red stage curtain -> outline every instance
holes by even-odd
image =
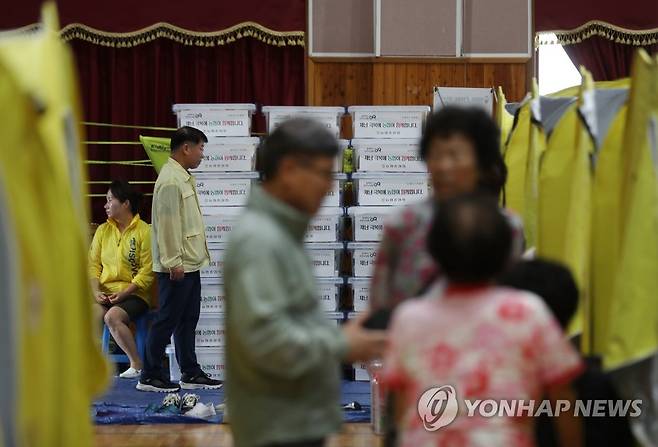
[[[535,23],[536,31],[556,31],[558,41],[564,45],[565,50],[576,66],[583,65],[592,73],[595,80],[599,81],[612,80],[629,76],[632,59],[638,48],[643,48],[650,53],[658,52],[658,3],[654,0],[634,0],[631,5],[621,8],[618,0],[599,0],[595,4],[587,2],[574,2],[570,0],[535,0]]]
[[[537,32],[574,29],[590,21],[596,20],[606,22],[624,28],[639,30],[658,28],[658,5],[655,0],[635,0],[625,3],[621,3],[617,0],[598,0],[594,2],[581,2],[570,0],[535,0],[535,27]]]
[[[176,123],[170,107],[175,103],[208,103],[235,102],[274,105],[302,105],[304,101],[304,32],[306,28],[306,0],[243,0],[239,2],[208,0],[193,0],[188,3],[122,0],[107,2],[90,2],[83,0],[57,0],[64,39],[72,44],[77,61],[86,121],[106,123],[166,127],[175,127]],[[24,27],[39,22],[42,0],[24,0],[0,13],[0,30]],[[117,179],[153,181],[156,173],[149,167],[106,165],[90,165],[90,180],[99,181]],[[88,145],[88,159],[111,161],[145,159],[146,155],[140,145]],[[87,127],[87,141],[138,141],[139,130],[96,127]],[[161,30],[173,40],[150,33],[130,33],[163,22],[183,29],[165,28]],[[92,217],[95,222],[104,222],[103,198],[92,198]],[[104,195],[108,185],[92,185],[91,193]],[[143,217],[150,220],[150,198],[144,205]],[[243,26],[218,36],[218,32],[239,24]],[[143,131],[147,135],[167,136],[167,132]],[[152,185],[143,185],[139,188],[146,193],[152,192]],[[256,130],[263,130],[262,116],[256,123]],[[245,22],[256,22],[256,26],[243,27]],[[211,37],[194,33],[213,33]],[[101,32],[97,33],[84,27],[91,27]]]
[[[251,38],[242,38],[228,45],[207,48],[181,45],[165,39],[161,39],[131,48],[114,48],[100,46],[81,41],[73,41],[72,46],[77,60],[86,121],[165,127],[175,127],[177,123],[170,107],[175,103],[254,103],[268,105],[304,105],[304,48],[299,46],[276,47]],[[155,171],[150,167],[103,165],[90,165],[90,179],[95,181],[121,178],[131,180],[156,180]],[[148,158],[141,146],[108,145],[89,145],[87,157],[91,160],[132,160]],[[96,127],[87,127],[87,139],[94,141],[138,141],[139,130]],[[104,198],[92,198],[92,216],[94,222],[103,222],[106,218],[103,208]],[[92,193],[103,194],[107,191],[107,185],[92,185]],[[143,217],[150,221],[150,197],[145,200]],[[167,136],[167,132],[143,131],[146,135]],[[140,190],[146,193],[152,192],[152,185],[141,185]],[[262,116],[255,130],[263,130]]]
[[[160,22],[164,22],[194,31],[201,32],[218,31],[242,22],[251,21],[276,31],[301,31],[306,30],[305,0],[243,0],[239,1],[195,0],[184,2],[145,0],[119,0],[91,2],[87,0],[57,0],[61,27],[74,23],[78,23],[104,31],[122,33],[134,31]],[[0,29],[16,28],[38,22],[42,0],[23,0],[12,5],[4,7],[0,16]]]
[[[572,61],[577,67],[583,64],[592,74],[595,81],[607,81],[626,77],[630,76],[630,72],[634,55],[638,48],[643,48],[651,54],[658,52],[658,44],[641,47],[637,47],[632,45],[620,44],[601,37],[595,36],[587,39],[578,44],[569,45],[563,46],[566,52]]]

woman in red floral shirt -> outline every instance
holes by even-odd
[[[441,266],[446,280],[446,287],[440,294],[432,287],[431,299],[411,300],[401,304],[394,315],[389,333],[391,343],[385,359],[382,382],[396,392],[397,411],[396,418],[400,433],[398,445],[402,447],[535,447],[534,419],[542,406],[551,403],[550,414],[554,416],[560,446],[579,447],[583,442],[581,424],[565,406],[558,411],[555,402],[563,402],[573,409],[574,395],[569,383],[583,371],[583,362],[542,299],[531,293],[498,286],[493,281],[506,266],[511,255],[513,235],[508,221],[499,211],[494,200],[483,195],[467,195],[444,202],[429,230],[428,250]],[[473,411],[478,402],[483,403],[480,411]],[[541,401],[544,395],[550,400]]]
[[[392,309],[407,298],[419,296],[440,276],[440,270],[425,248],[427,233],[435,209],[443,201],[461,194],[480,191],[498,198],[505,183],[507,171],[499,148],[500,132],[495,122],[482,109],[446,107],[428,118],[420,144],[420,155],[426,163],[434,195],[430,199],[403,207],[397,212],[390,216],[385,226],[378,252],[370,290],[370,303],[373,310]],[[515,234],[516,253],[520,251],[523,240],[520,221],[509,215]]]

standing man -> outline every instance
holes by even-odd
[[[340,405],[340,363],[371,359],[381,355],[387,339],[383,332],[364,330],[361,325],[362,319],[349,322],[341,329],[327,319],[322,312],[311,263],[303,245],[303,238],[310,220],[318,210],[332,185],[334,160],[339,151],[337,140],[319,123],[305,119],[294,119],[281,124],[265,141],[260,150],[259,158],[264,176],[263,186],[252,186],[246,210],[233,229],[225,258],[225,279],[227,306],[227,403],[236,447],[287,446],[321,447],[327,436],[337,431],[342,421]]]
[[[200,166],[207,137],[198,129],[185,126],[178,129],[171,138],[171,156],[162,168],[155,185],[152,208],[152,235],[153,269],[157,277],[159,296],[159,309],[157,319],[153,324],[148,338],[143,372],[136,388],[142,391],[175,392],[181,389],[221,388],[221,381],[211,379],[199,366],[195,352],[195,332],[200,312],[200,269],[210,262],[201,212],[195,186],[195,180],[187,170]],[[171,383],[162,367],[162,359],[172,334],[174,335],[176,357],[182,373],[180,384]]]

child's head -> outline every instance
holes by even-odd
[[[490,196],[479,194],[470,194],[445,201],[438,208],[428,235],[428,251],[438,263],[448,280],[455,283],[478,283],[490,281],[506,267],[510,254],[512,242],[512,231],[507,219],[501,212],[495,200]]]
[[[538,260],[522,261],[517,263],[501,276],[499,283],[503,285],[532,292],[541,297],[550,309],[562,327],[566,327],[576,311],[579,297],[578,289],[574,279],[569,270],[559,263],[537,259]]]

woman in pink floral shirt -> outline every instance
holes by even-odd
[[[532,415],[545,394],[551,399],[572,400],[569,383],[582,372],[583,365],[579,355],[565,337],[559,325],[541,299],[533,294],[493,285],[493,278],[507,266],[514,237],[508,221],[490,198],[471,195],[444,202],[429,231],[428,240],[429,253],[441,267],[447,284],[442,292],[430,287],[425,299],[408,301],[400,306],[394,315],[390,332],[391,345],[384,362],[383,382],[396,393],[399,445],[406,447],[534,447],[535,443]],[[536,401],[535,409],[510,415],[500,414],[490,417],[477,412],[470,415],[467,402],[494,400]],[[580,447],[582,435],[578,421],[564,413],[556,420],[562,446]],[[427,390],[452,386],[454,406],[442,406],[435,400],[449,395]],[[441,408],[449,425],[437,425],[441,414]]]
[[[447,107],[429,117],[420,144],[420,154],[426,162],[432,185],[433,197],[425,201],[403,207],[388,218],[378,252],[370,290],[371,309],[392,309],[407,298],[416,297],[441,275],[439,269],[425,248],[427,232],[435,209],[441,201],[465,193],[480,191],[498,198],[506,179],[506,168],[499,148],[500,132],[496,124],[484,111],[476,109]],[[521,249],[523,239],[520,220],[509,217],[514,222],[517,251]]]

